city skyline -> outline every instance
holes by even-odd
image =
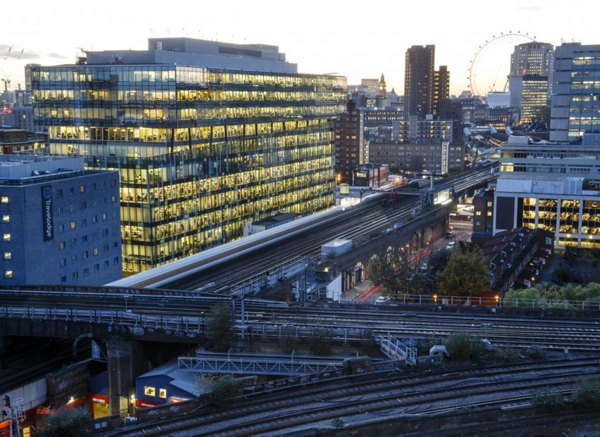
[[[289,1],[283,6],[273,0],[251,1],[229,0],[201,5],[188,0],[172,1],[166,9],[164,3],[153,0],[142,3],[135,0],[120,2],[111,0],[101,6],[61,0],[51,4],[41,3],[24,13],[18,4],[5,5],[5,16],[13,17],[3,25],[0,43],[0,77],[10,79],[12,88],[24,83],[23,66],[28,63],[39,63],[43,65],[68,64],[74,62],[77,50],[108,50],[118,48],[145,49],[147,37],[176,37],[183,36],[228,42],[278,45],[289,61],[299,65],[299,71],[307,73],[338,73],[347,77],[349,84],[358,84],[361,78],[376,78],[385,73],[389,90],[402,91],[404,82],[404,52],[412,45],[436,44],[436,65],[447,65],[451,73],[451,94],[458,94],[467,87],[468,66],[478,48],[493,36],[512,31],[526,32],[540,41],[558,45],[562,42],[577,41],[586,44],[594,43],[594,10],[600,11],[600,6],[590,1],[572,6],[563,1],[491,2],[480,3],[471,0],[449,3],[439,0],[409,1],[400,6],[388,0],[379,0],[369,3],[332,0],[321,2],[310,0],[305,2]],[[508,48],[493,48],[488,51],[508,66],[510,53]],[[494,83],[499,80],[490,76],[488,83]],[[496,75],[501,77],[509,72],[500,71]]]

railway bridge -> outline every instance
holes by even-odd
[[[448,207],[437,207],[420,215],[417,219],[409,220],[400,226],[392,226],[381,233],[371,236],[367,235],[356,243],[352,251],[338,256],[334,259],[324,261],[322,266],[330,271],[342,273],[342,291],[347,291],[363,280],[369,278],[368,267],[369,259],[374,255],[381,253],[389,249],[411,253],[425,248],[434,240],[443,236],[448,224]]]

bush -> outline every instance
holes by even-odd
[[[332,341],[327,331],[322,329],[318,329],[313,332],[310,338],[308,344],[311,351],[313,353],[316,355],[330,355],[332,347]]]
[[[533,393],[532,398],[532,403],[534,406],[543,408],[551,412],[558,412],[564,409],[566,404],[564,397],[560,393],[554,392],[549,389],[542,389]]]
[[[562,265],[556,269],[552,274],[551,280],[559,284],[572,283],[579,283],[582,281],[578,277],[572,270],[572,269],[565,265]]]
[[[211,397],[211,401],[216,405],[224,405],[227,400],[237,394],[239,390],[239,386],[237,381],[230,376],[226,376],[217,380],[214,385],[212,390]]]
[[[202,374],[196,378],[196,385],[201,388],[208,397],[209,401],[218,406],[224,405],[227,400],[235,395],[239,392],[239,384],[232,376],[221,376],[214,374]]]
[[[450,355],[450,359],[453,361],[479,361],[483,356],[485,352],[485,347],[481,341],[473,338],[466,334],[460,333],[453,334],[446,338],[444,343],[446,346]]]
[[[542,346],[534,345],[528,347],[525,352],[528,357],[535,360],[542,360],[546,358],[546,351],[544,347]]]
[[[573,395],[572,399],[575,406],[579,408],[596,408],[600,407],[600,379],[587,379],[578,382],[574,387]]]
[[[43,435],[46,436],[53,436],[76,437],[92,435],[92,417],[88,411],[78,408],[74,408],[72,409],[66,409],[58,411],[48,416],[46,420]]]
[[[371,239],[375,239],[382,235],[382,232],[378,230],[374,230],[374,231],[369,232],[368,237]]]
[[[499,348],[495,350],[495,356],[499,361],[506,362],[514,362],[518,361],[519,357],[519,356],[518,352],[514,349],[510,348]]]

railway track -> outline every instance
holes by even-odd
[[[330,428],[334,419],[350,425],[359,425],[379,417],[425,416],[445,412],[491,405],[500,406],[518,402],[528,402],[533,391],[547,387],[567,393],[578,379],[597,375],[600,368],[600,363],[597,358],[585,358],[569,362],[559,361],[534,364],[520,364],[426,375],[403,375],[399,373],[383,373],[375,375],[340,378],[332,382],[307,388],[287,389],[277,393],[236,398],[234,407],[216,411],[208,407],[203,407],[182,417],[175,417],[155,423],[143,424],[131,429],[120,430],[112,435],[132,435],[141,434],[151,436],[166,435],[175,436],[194,435],[227,436],[258,435],[283,435],[290,432],[298,432],[307,428]]]
[[[539,345],[551,348],[586,350],[600,350],[600,321],[595,319],[585,320],[556,320],[504,317],[490,315],[423,313],[392,309],[356,306],[352,309],[342,306],[331,308],[304,308],[282,304],[274,305],[247,300],[244,325],[252,327],[252,336],[262,338],[284,333],[288,335],[307,335],[311,329],[328,329],[332,336],[342,336],[345,340],[389,333],[399,338],[418,338],[427,339],[443,337],[458,332],[467,333],[475,337],[487,338],[498,346],[524,347],[531,345]],[[23,308],[21,314],[34,314],[38,317],[55,317],[58,308],[80,313],[80,318],[90,320],[89,311],[117,321],[138,321],[143,326],[155,326],[157,321],[169,317],[178,320],[180,325],[188,324],[195,327],[196,332],[204,328],[197,325],[207,318],[213,305],[227,299],[219,297],[200,299],[192,293],[169,296],[143,290],[143,294],[84,293],[7,291],[0,293],[0,313],[9,318],[8,308]],[[238,304],[236,318],[241,322]]]
[[[197,274],[192,274],[188,277],[163,285],[164,288],[183,289],[193,290],[201,288],[205,291],[227,294],[232,284],[247,281],[254,275],[267,271],[272,265],[289,261],[298,256],[309,256],[318,254],[321,245],[333,239],[338,238],[358,239],[374,231],[383,231],[409,218],[415,208],[420,208],[420,201],[408,197],[403,199],[394,207],[382,208],[377,205],[368,205],[352,211],[341,218],[310,234],[301,234],[287,240],[274,247],[268,247],[257,251],[250,256],[245,256],[243,262],[237,260]],[[456,179],[440,183],[436,188],[437,191],[455,187],[456,191],[461,191],[475,184],[481,183],[480,178],[488,179],[495,176],[490,176],[490,169],[475,171],[464,179]],[[207,287],[211,282],[216,284]]]

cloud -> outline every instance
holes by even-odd
[[[8,44],[0,44],[0,59],[6,59],[7,61],[13,59],[23,60],[27,60],[48,59],[48,58],[55,59],[68,59],[69,57],[62,54],[56,53],[52,53],[40,51],[34,51],[30,50],[7,45]]]
[[[543,10],[543,7],[539,5],[531,5],[527,6],[521,6],[517,8],[521,11],[525,11],[538,12]]]

